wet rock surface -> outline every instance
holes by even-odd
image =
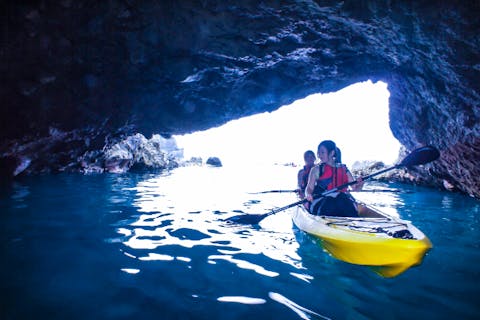
[[[180,159],[183,159],[183,151],[177,148],[174,138],[166,139],[158,135],[153,135],[151,139],[147,139],[141,134],[138,133],[127,137],[121,141],[103,150],[100,157],[94,157],[88,161],[83,160],[83,172],[102,172],[123,173],[132,170],[144,171],[172,169],[179,166]]]
[[[374,177],[373,180],[387,182],[392,182],[403,183],[413,185],[417,185],[426,186],[434,188],[445,189],[451,191],[459,191],[451,185],[445,180],[437,176],[429,174],[425,174],[425,172],[429,173],[431,169],[431,164],[428,165],[420,167],[404,168],[400,168],[389,171]],[[381,170],[389,168],[384,163],[372,161],[374,162],[367,162],[355,164],[352,167],[351,171],[354,177],[364,177],[378,172]]]
[[[480,106],[479,81],[480,75],[479,2],[423,1],[418,2],[392,1],[198,1],[48,1],[23,3],[8,0],[1,3],[0,98],[0,162],[2,175],[81,170],[104,156],[106,150],[138,131],[147,137],[156,132],[164,136],[201,130],[222,124],[229,120],[274,109],[310,94],[332,92],[356,82],[368,80],[387,82],[390,93],[390,126],[395,137],[409,150],[428,143],[441,149],[440,159],[419,172],[419,176],[434,176],[446,186],[480,197]],[[124,163],[128,167],[133,158]]]
[[[216,167],[222,167],[222,163],[220,159],[217,157],[209,157],[206,162],[207,165],[210,165]]]

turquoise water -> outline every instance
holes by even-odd
[[[2,292],[0,303],[0,319],[317,319],[480,319],[479,295],[480,231],[480,202],[465,196],[417,187],[377,184],[379,188],[402,188],[409,192],[395,193],[391,192],[359,193],[358,197],[390,213],[411,221],[430,238],[434,246],[421,264],[394,278],[382,278],[364,266],[351,265],[335,259],[322,251],[317,241],[293,226],[288,212],[281,212],[267,218],[258,226],[226,224],[223,219],[243,213],[261,213],[296,201],[295,195],[287,193],[251,194],[258,191],[294,188],[297,168],[274,166],[255,171],[235,168],[185,167],[164,174],[84,175],[67,174],[26,177],[1,188],[1,253],[0,272]]]

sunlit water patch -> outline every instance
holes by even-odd
[[[257,264],[255,255],[261,255],[301,269],[301,260],[296,252],[298,246],[292,231],[292,223],[288,215],[283,215],[276,219],[268,219],[261,223],[261,227],[228,223],[225,219],[235,214],[263,213],[282,203],[296,201],[295,195],[256,195],[246,192],[247,185],[251,186],[252,179],[267,179],[269,173],[264,171],[265,177],[258,173],[254,176],[240,175],[234,170],[224,168],[204,167],[186,167],[177,170],[174,175],[163,175],[140,182],[137,186],[129,189],[136,192],[134,203],[140,213],[137,220],[120,225],[117,230],[130,256],[142,260],[173,260],[179,257],[171,257],[162,253],[166,247],[182,247],[194,250],[199,246],[211,247],[217,253],[208,256],[208,263],[215,264],[220,260],[229,262],[239,268],[254,271],[264,276],[277,277],[279,272]],[[257,184],[255,188],[272,188],[271,181],[264,184]],[[291,173],[291,169],[285,171]]]

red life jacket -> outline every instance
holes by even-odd
[[[321,193],[327,190],[330,190],[341,185],[349,182],[347,173],[349,172],[346,166],[342,164],[340,164],[334,167],[324,163],[319,166],[320,173],[319,177],[316,182],[315,189],[315,193]],[[348,188],[345,188],[339,191],[345,192]]]

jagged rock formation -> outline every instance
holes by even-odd
[[[123,173],[132,170],[142,170],[169,169],[178,167],[178,159],[183,159],[183,151],[178,149],[174,139],[166,139],[158,135],[153,135],[151,139],[147,139],[141,134],[137,133],[105,149],[101,157],[88,157],[88,155],[81,158],[82,167],[82,171],[87,172],[102,172],[104,171],[116,173]]]
[[[27,172],[67,170],[78,168],[77,159],[103,150],[105,146],[117,143],[127,135],[138,132],[146,135],[184,133],[216,126],[232,119],[260,112],[270,111],[312,93],[335,91],[353,83],[370,79],[388,82],[390,93],[390,125],[395,136],[408,150],[427,143],[441,148],[442,158],[428,169],[431,174],[464,192],[480,197],[480,136],[479,77],[480,73],[478,1],[268,1],[43,1],[24,4],[8,0],[1,3],[0,97],[2,104],[0,115],[0,167],[3,175],[10,175],[22,168]]]

